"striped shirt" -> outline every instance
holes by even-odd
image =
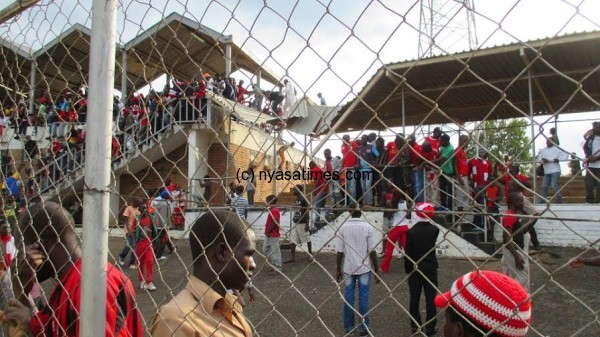
[[[233,203],[236,209],[236,211],[242,219],[246,219],[246,210],[249,204],[247,198],[244,197],[240,195],[239,195],[235,198]]]
[[[351,218],[344,223],[339,229],[337,233],[337,243],[336,247],[337,251],[344,254],[343,273],[351,275],[360,275],[371,271],[369,256],[371,252],[375,249],[374,229],[370,224],[358,218]]]

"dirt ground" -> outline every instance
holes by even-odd
[[[253,282],[257,291],[257,300],[245,307],[245,314],[255,329],[257,336],[265,337],[274,336],[343,336],[342,299],[338,285],[333,280],[335,269],[335,254],[318,254],[314,263],[307,263],[305,255],[300,254],[300,261],[290,265],[284,265],[285,276],[269,275],[260,250],[256,255],[257,268]],[[572,272],[564,267],[568,260],[582,252],[581,249],[545,247],[543,251],[534,257],[536,263],[532,263],[533,317],[533,331],[529,336],[599,336],[600,322],[597,315],[600,309],[600,293],[598,289],[600,278],[600,268],[587,267]],[[383,283],[372,286],[371,301],[371,314],[373,336],[411,336],[408,314],[408,288],[401,260],[394,259],[390,273],[383,275]],[[158,290],[153,293],[138,291],[139,303],[145,322],[149,324],[158,307],[171,299],[187,282],[187,274],[191,261],[187,240],[176,241],[177,251],[160,263],[155,275]],[[439,288],[446,291],[457,277],[477,267],[498,270],[500,261],[485,262],[450,259],[440,259]],[[112,238],[110,242],[111,253],[116,256],[125,240]],[[444,316],[441,311],[438,315],[438,335],[442,336]],[[124,270],[134,283],[138,284],[136,271]],[[283,251],[283,260],[287,258],[289,251]]]

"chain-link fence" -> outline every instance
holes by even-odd
[[[585,265],[598,265],[600,197],[600,121],[596,111],[599,105],[600,9],[596,1],[415,1],[199,1],[77,1],[5,1],[0,16],[1,65],[0,90],[0,131],[3,223],[0,234],[3,258],[1,303],[6,336],[93,336],[106,329],[106,336],[340,336],[455,336],[459,325],[474,336],[531,336],[595,336],[600,299],[594,286],[600,269],[570,270]],[[515,279],[518,284],[486,271],[498,271]]]

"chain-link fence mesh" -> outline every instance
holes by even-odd
[[[423,335],[453,336],[449,323],[491,315],[491,322],[477,321],[473,329],[486,336],[506,333],[503,327],[528,326],[530,336],[596,336],[600,299],[594,286],[600,270],[570,271],[581,264],[597,265],[600,188],[600,125],[597,114],[599,95],[600,9],[595,1],[436,1],[217,1],[187,2],[165,1],[121,1],[118,8],[112,125],[107,326],[119,336],[181,336],[240,335],[245,331],[258,336]],[[86,140],[89,85],[97,79],[90,73],[91,0],[71,1],[6,1],[0,22],[1,59],[0,115],[3,220],[0,246],[5,257],[1,309],[6,311],[6,328],[54,336],[79,334],[79,287],[81,250],[78,245],[83,224],[84,168],[95,154],[85,153]],[[432,297],[445,293],[458,277],[474,270],[493,270],[513,276],[531,294],[533,320],[513,311],[516,304],[524,308],[530,300],[514,299],[505,313],[496,306],[481,307],[490,299],[501,302],[507,295],[502,285],[492,285],[501,295],[475,294],[474,308],[464,310],[454,287],[450,301],[458,315],[434,309]],[[27,319],[16,314],[27,308],[7,299],[14,298],[39,309],[30,326],[13,324]],[[228,307],[231,297],[244,306],[243,316]],[[239,227],[242,217],[251,231]]]

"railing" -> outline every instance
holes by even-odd
[[[164,111],[162,122],[159,126],[158,119],[150,117],[149,124],[145,129],[138,123],[133,125],[122,131],[116,136],[119,140],[118,154],[113,157],[113,163],[117,163],[123,159],[128,160],[133,159],[135,154],[146,145],[151,145],[158,142],[166,131],[178,125],[202,125],[217,130],[221,128],[224,114],[220,109],[213,109],[211,99],[202,99],[185,97],[179,99],[176,103]],[[76,149],[67,149],[67,151],[52,159],[34,174],[35,180],[38,184],[40,194],[45,193],[53,189],[57,189],[62,182],[77,178],[76,172],[84,168],[85,156],[84,147]],[[69,125],[67,123],[59,123],[62,125],[48,125],[51,135],[59,136],[67,133],[68,129],[61,124]]]

